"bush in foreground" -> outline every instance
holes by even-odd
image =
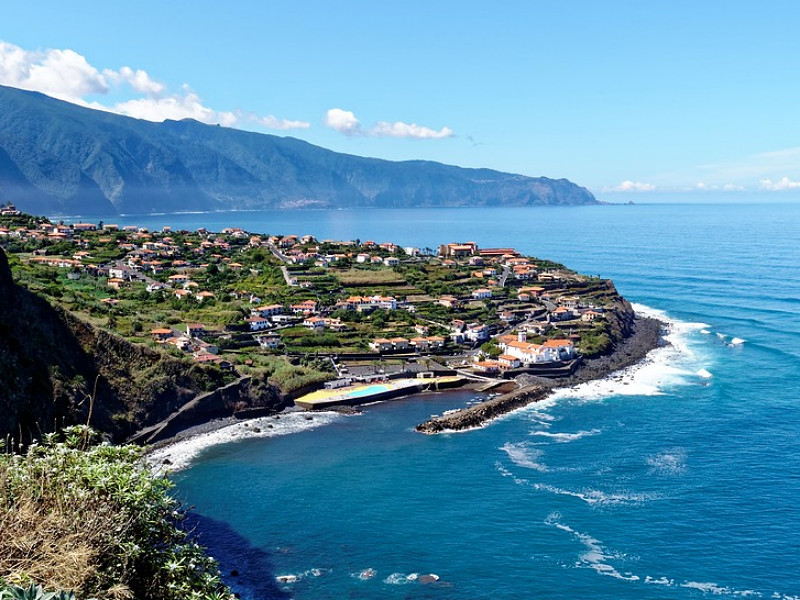
[[[135,598],[139,600],[215,600],[232,598],[230,592],[220,581],[217,565],[180,525],[184,515],[176,500],[168,494],[172,484],[164,477],[153,474],[143,463],[141,447],[96,444],[97,433],[86,427],[72,427],[60,435],[46,434],[42,442],[32,444],[24,454],[0,453],[0,598],[17,598],[23,587],[35,592],[40,583],[41,598],[49,597],[41,589],[74,591],[77,599]]]

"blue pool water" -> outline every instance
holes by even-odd
[[[352,398],[357,398],[379,393],[387,391],[392,388],[385,384],[377,384],[375,385],[371,385],[365,388],[351,391],[346,394]]]
[[[207,448],[175,476],[178,494],[196,508],[201,539],[220,560],[229,582],[246,598],[363,599],[414,598],[511,600],[520,598],[667,599],[730,597],[793,600],[800,597],[800,290],[800,206],[753,204],[731,205],[658,205],[557,208],[278,213],[216,215],[211,223],[198,216],[197,226],[240,225],[258,231],[394,241],[426,248],[448,241],[474,240],[483,246],[515,246],[523,252],[560,261],[582,272],[612,277],[624,296],[672,321],[671,346],[658,352],[636,372],[559,393],[548,402],[519,411],[475,432],[428,437],[415,433],[412,427],[430,416],[475,400],[469,392],[455,391],[372,405],[359,416],[321,415],[309,423],[282,419],[271,432],[287,427],[291,434],[244,439]],[[418,576],[434,572],[440,580],[423,586]],[[160,223],[180,227],[183,217],[161,217]],[[276,575],[296,575],[294,583],[278,583]],[[375,571],[374,577],[360,577],[367,568]]]

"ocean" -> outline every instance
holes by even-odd
[[[243,598],[358,599],[691,598],[722,596],[792,600],[800,598],[800,308],[800,205],[755,203],[728,205],[653,204],[579,207],[222,213],[117,219],[120,223],[179,228],[241,226],[254,232],[312,234],[320,238],[391,240],[404,246],[433,247],[446,242],[475,240],[481,246],[513,246],[524,253],[558,261],[581,272],[612,278],[620,291],[644,314],[656,314],[669,323],[670,346],[654,351],[642,364],[604,380],[560,391],[546,401],[511,414],[475,431],[435,436],[414,433],[413,426],[429,417],[480,399],[467,390],[424,395],[367,406],[361,415],[315,414],[310,422],[300,414],[264,419],[174,449],[176,494],[195,510],[197,535],[221,564],[226,579]]]

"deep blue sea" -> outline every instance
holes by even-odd
[[[314,234],[320,238],[370,239],[423,247],[470,239],[484,246],[513,246],[525,253],[559,261],[582,272],[610,277],[639,310],[669,320],[671,346],[655,351],[645,363],[613,378],[557,393],[552,399],[512,414],[478,431],[429,437],[412,431],[417,422],[473,400],[471,393],[462,391],[413,397],[367,407],[361,416],[319,414],[311,422],[297,415],[258,422],[263,433],[251,437],[243,426],[173,450],[188,466],[174,474],[178,495],[197,512],[200,539],[220,561],[229,583],[245,598],[343,599],[517,599],[521,598],[686,599],[719,596],[789,599],[800,597],[800,205],[707,205],[667,204],[560,208],[223,213],[119,219],[120,223],[215,229],[235,225],[257,232]]]

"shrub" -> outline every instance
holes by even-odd
[[[33,443],[24,454],[0,454],[0,577],[10,584],[28,585],[33,581],[47,589],[73,590],[79,598],[136,598],[142,600],[201,600],[214,597],[231,598],[230,592],[220,581],[217,565],[181,526],[184,514],[177,502],[169,493],[172,484],[164,477],[153,474],[143,463],[141,448],[134,446],[114,446],[96,443],[96,434],[87,427],[68,428],[62,435],[46,434],[42,443]],[[0,596],[16,598],[7,583]]]

